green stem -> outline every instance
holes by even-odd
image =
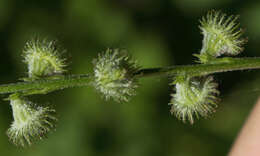
[[[192,76],[201,76],[215,73],[219,73],[223,72],[240,70],[255,69],[259,69],[260,67],[260,57],[234,58],[229,57],[225,57],[223,58],[218,58],[214,60],[210,61],[213,62],[209,64],[205,64],[185,65],[181,65],[166,67],[160,68],[156,68],[142,69],[136,73],[137,78],[138,77],[142,77],[160,75],[171,75],[188,74]]]
[[[66,88],[75,87],[85,86],[89,85],[90,79],[91,76],[87,74],[85,75],[70,75],[55,79],[44,79],[32,81],[22,82],[14,83],[10,84],[0,85],[0,94],[10,93],[21,92],[38,92],[41,91],[41,93],[46,93],[50,91],[58,90]]]
[[[188,74],[194,76],[201,76],[216,73],[231,71],[239,70],[254,69],[260,69],[260,58],[231,58],[227,57],[225,58],[218,58],[214,63],[208,64],[185,65],[156,68],[142,69],[138,71],[135,75],[138,79],[139,78],[150,76],[163,76],[184,74]],[[92,77],[91,75],[70,75],[54,79],[43,79],[35,81],[22,82],[11,84],[0,85],[0,94],[9,93],[22,92],[26,92],[35,91],[36,94],[42,90],[41,94],[42,93],[46,93],[52,91],[58,90],[71,87],[78,87],[85,86],[89,85]]]

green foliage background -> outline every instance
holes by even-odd
[[[249,39],[245,52],[238,56],[259,56],[260,49],[259,45],[260,37],[260,2],[254,0],[137,0],[0,0],[0,84],[15,82],[19,78],[26,75],[26,68],[22,62],[21,54],[25,42],[33,36],[41,35],[59,39],[63,46],[67,50],[67,54],[70,72],[74,74],[92,72],[92,59],[108,47],[117,47],[126,48],[139,62],[144,68],[182,64],[190,64],[195,59],[192,54],[200,51],[202,37],[198,25],[198,20],[210,9],[219,9],[229,14],[241,14],[241,26],[246,28],[246,35]],[[53,104],[57,110],[60,119],[56,131],[50,134],[47,139],[27,149],[17,148],[10,143],[5,133],[12,120],[11,108],[6,101],[0,101],[0,155],[17,156],[50,156],[54,155],[67,156],[148,156],[213,156],[226,155],[242,125],[260,93],[259,84],[260,71],[244,71],[228,73],[216,74],[216,80],[220,83],[220,87],[222,101],[216,113],[207,120],[203,119],[196,121],[194,125],[184,124],[170,114],[168,104],[172,90],[168,85],[170,79],[157,77],[141,79],[137,95],[128,103],[119,104],[113,101],[105,101],[92,87],[69,89],[53,93],[54,94],[33,97],[35,101]],[[1,94],[2,98],[7,97]]]

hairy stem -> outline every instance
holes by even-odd
[[[156,68],[142,69],[137,72],[136,75],[138,77],[154,76],[159,75],[172,75],[172,76],[180,74],[188,74],[192,76],[201,76],[215,73],[219,73],[223,72],[240,70],[255,69],[259,69],[260,67],[260,57],[256,57],[252,58],[248,57],[242,58],[237,58],[225,57],[223,58],[218,58],[214,60],[210,61],[213,62],[209,64],[205,64],[185,65],[181,65],[166,67],[160,68]]]
[[[134,75],[139,78],[150,76],[163,76],[183,74],[188,74],[194,76],[201,76],[216,73],[231,71],[239,70],[254,69],[260,69],[260,58],[233,58],[227,57],[223,58],[219,58],[214,61],[210,64],[205,64],[185,65],[156,68],[141,69]],[[42,93],[58,90],[71,87],[75,87],[86,86],[90,84],[92,76],[90,75],[69,75],[65,76],[55,79],[43,79],[34,81],[22,82],[10,84],[0,85],[0,94],[8,93],[21,92],[26,92],[35,91],[35,93],[38,93],[37,90],[42,90]]]
[[[85,86],[89,85],[90,79],[91,76],[87,74],[85,75],[70,75],[55,79],[43,79],[34,81],[22,82],[14,83],[10,84],[0,85],[0,94],[8,93],[21,92],[31,92],[29,91],[37,92],[37,90],[43,90],[42,93],[51,91],[58,90],[66,88],[73,87]]]

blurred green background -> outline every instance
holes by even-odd
[[[67,52],[70,72],[74,74],[92,72],[92,60],[100,52],[109,47],[117,47],[126,48],[139,62],[144,68],[182,64],[190,64],[194,60],[193,53],[199,52],[202,38],[198,25],[198,19],[211,9],[219,9],[229,14],[241,14],[241,25],[245,28],[249,41],[244,52],[238,56],[260,56],[260,1],[254,0],[122,0],[0,0],[0,80],[1,84],[16,82],[18,78],[26,76],[26,68],[22,62],[21,54],[26,41],[39,34],[58,39]],[[191,156],[215,156],[226,155],[242,125],[260,93],[260,71],[242,71],[236,72],[219,74],[215,76],[220,85],[221,97],[222,101],[219,105],[216,113],[207,120],[203,119],[196,121],[194,125],[184,124],[170,114],[168,104],[172,90],[168,85],[170,79],[157,77],[142,79],[136,96],[128,103],[119,104],[112,101],[105,101],[92,87],[69,89],[42,96],[33,97],[36,102],[53,104],[57,110],[60,119],[56,131],[50,134],[48,138],[29,148],[25,149],[17,148],[9,142],[5,133],[12,121],[12,114],[8,102],[0,101],[0,156],[19,156],[50,156],[54,155],[67,156]],[[2,98],[7,97],[1,94]]]

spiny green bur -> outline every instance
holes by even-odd
[[[94,85],[96,89],[104,95],[106,99],[108,99],[112,98],[117,101],[128,101],[129,97],[135,95],[135,89],[138,87],[137,80],[134,76],[134,73],[138,71],[138,67],[135,61],[132,60],[125,50],[119,49],[106,49],[108,50],[104,52],[99,55],[98,58],[93,61],[94,67]]]
[[[35,141],[36,141],[45,137],[45,134],[49,132],[55,125],[56,117],[54,116],[55,110],[48,107],[43,107],[37,106],[31,102],[22,97],[19,97],[19,95],[13,94],[9,97],[10,102],[13,112],[13,116],[14,120],[7,132],[7,134],[12,142],[18,146],[20,146],[24,147],[30,145]]]
[[[239,16],[234,16],[232,15],[226,18],[226,14],[222,13],[219,11],[211,11],[209,12],[208,12],[207,16],[202,18],[201,22],[200,20],[201,25],[199,27],[203,36],[202,48],[200,52],[200,55],[196,55],[200,60],[203,63],[208,62],[208,57],[216,57],[220,56],[224,54],[231,55],[236,55],[243,51],[243,47],[242,46],[246,43],[247,39],[241,38],[243,32],[241,28],[239,28],[239,23],[237,23]]]
[[[37,79],[48,76],[56,74],[60,74],[64,72],[65,72],[64,66],[65,67],[66,66],[65,61],[65,59],[61,58],[61,53],[60,48],[58,48],[55,42],[56,41],[49,41],[45,39],[45,40],[40,41],[39,39],[36,39],[31,41],[27,42],[24,50],[24,62],[27,64],[28,68],[28,74],[29,78],[33,79]]]
[[[175,86],[175,92],[177,93],[172,94],[172,98],[170,104],[171,106],[172,104],[171,113],[176,115],[176,117],[185,122],[188,119],[190,123],[194,123],[194,120],[193,115],[194,115],[198,118],[200,117],[198,116],[206,117],[209,115],[207,114],[214,112],[216,105],[217,107],[216,103],[218,102],[218,98],[216,96],[220,93],[217,89],[217,83],[214,82],[213,77],[209,76],[211,77],[192,78],[184,76],[178,76],[174,82]]]

